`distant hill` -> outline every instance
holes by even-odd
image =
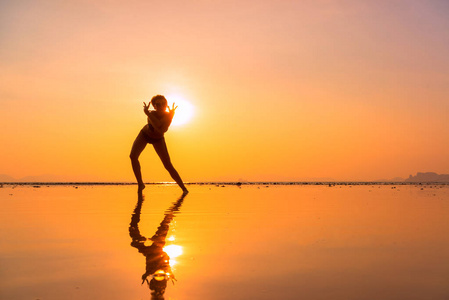
[[[70,180],[63,176],[59,175],[50,174],[46,174],[34,176],[28,176],[20,178],[15,178],[11,176],[4,174],[0,174],[0,182],[56,182],[73,181],[77,181],[76,179],[74,180]]]
[[[4,174],[0,174],[0,182],[16,182],[16,179],[8,175]]]
[[[378,182],[404,182],[405,179],[401,177],[394,177],[396,178],[386,179],[380,179],[374,181]]]
[[[449,182],[449,174],[439,174],[432,172],[419,172],[414,176],[410,175],[405,181],[406,182]]]

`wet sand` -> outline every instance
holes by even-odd
[[[181,193],[176,186],[152,185],[147,187],[140,199],[135,186],[24,186],[14,187],[5,184],[0,190],[0,299],[152,299],[147,281],[142,284],[142,275],[152,268],[160,268],[175,277],[176,281],[169,280],[163,295],[166,299],[449,299],[449,185],[415,185],[269,186],[262,185],[224,186],[206,185],[190,186],[191,193],[180,200]],[[160,267],[163,262],[157,258],[167,253],[169,266]]]

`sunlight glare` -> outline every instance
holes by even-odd
[[[194,107],[190,102],[186,100],[182,97],[178,95],[170,95],[166,97],[171,109],[173,103],[178,107],[175,112],[171,125],[176,126],[183,125],[189,122],[193,116],[194,112]]]

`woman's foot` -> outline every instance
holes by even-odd
[[[145,184],[142,182],[140,183],[138,183],[138,190],[141,191],[145,188]]]
[[[185,188],[181,189],[183,190],[183,195],[185,195],[190,192]]]

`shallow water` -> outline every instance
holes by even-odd
[[[142,276],[163,250],[170,256],[168,273],[174,274],[175,282],[168,281],[164,295],[165,299],[449,299],[449,293],[449,186],[441,186],[296,186],[190,186],[191,192],[179,202],[181,194],[175,186],[147,186],[140,201],[141,209],[135,210],[139,197],[135,186],[55,186],[36,188],[29,186],[0,188],[0,299],[151,299],[151,292],[146,282],[142,283]],[[142,237],[153,239],[144,241]]]

